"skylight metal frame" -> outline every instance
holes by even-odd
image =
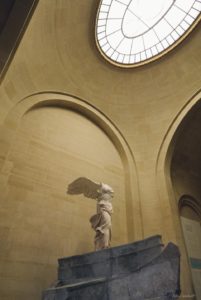
[[[144,50],[134,54],[132,52],[134,39],[138,36],[131,37],[127,37],[123,34],[122,25],[120,29],[115,30],[106,36],[106,28],[108,19],[107,17],[110,11],[112,3],[117,2],[127,7],[126,12],[132,0],[128,1],[128,4],[122,3],[126,1],[116,0],[100,0],[99,7],[97,12],[95,30],[95,36],[96,44],[101,54],[106,60],[115,65],[120,67],[127,68],[131,68],[141,66],[158,59],[173,49],[184,40],[201,20],[201,15],[200,10],[196,9],[199,13],[196,17],[192,15],[192,8],[196,11],[195,5],[201,5],[201,0],[194,0],[194,1],[188,12],[182,9],[180,6],[178,8],[178,0],[173,0],[173,2],[163,16],[141,35],[144,48]],[[165,18],[168,13],[172,8],[172,7],[176,7],[185,13],[184,17],[175,28],[170,22],[169,26],[171,26],[172,30],[165,38],[161,39],[158,36],[158,43],[154,44],[149,48],[145,48],[144,36],[147,32],[151,32],[156,26],[158,24],[163,20],[168,24],[168,20]],[[107,37],[121,30],[123,37],[115,49],[109,44]],[[117,50],[124,39],[131,39],[130,53],[128,54],[118,52]],[[110,57],[117,53],[117,59]],[[106,43],[101,45],[103,40],[106,40]],[[131,60],[131,56],[134,56],[134,61]],[[123,23],[123,18],[115,18],[121,20]],[[189,25],[189,19],[193,22]],[[102,14],[102,18],[98,17]],[[156,32],[153,33],[157,36]],[[111,4],[105,4],[106,2]]]

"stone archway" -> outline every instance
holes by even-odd
[[[53,105],[76,111],[89,119],[103,130],[112,142],[120,155],[124,167],[125,177],[125,188],[129,215],[128,218],[128,222],[130,229],[129,238],[130,240],[142,238],[142,229],[138,183],[135,160],[131,150],[125,139],[116,126],[100,111],[82,99],[65,94],[53,92],[43,92],[28,96],[21,100],[8,114],[1,129],[1,135],[4,142],[4,147],[0,149],[0,168],[6,169],[4,164],[17,129],[21,119],[25,113],[36,107],[50,106]],[[133,212],[135,212],[135,218],[133,218]]]
[[[183,295],[188,295],[193,298],[192,291],[191,278],[186,251],[180,220],[180,216],[178,206],[177,198],[173,185],[171,173],[171,165],[174,151],[179,137],[181,132],[180,130],[185,119],[191,111],[199,102],[201,98],[201,90],[194,95],[175,117],[166,134],[160,147],[157,159],[156,170],[156,177],[158,190],[158,194],[160,199],[161,205],[161,211],[164,218],[164,223],[167,229],[166,235],[167,233],[166,239],[168,240],[172,239],[180,247],[181,255],[182,253],[181,259],[182,267],[181,271],[181,275],[182,291]]]
[[[4,148],[1,148],[1,186],[0,190],[2,205],[9,216],[9,210],[8,205],[10,205],[10,219],[6,217],[4,221],[7,225],[8,233],[7,244],[14,243],[16,251],[11,247],[11,253],[7,252],[8,256],[13,258],[9,263],[15,264],[21,275],[19,275],[22,280],[28,265],[35,270],[30,274],[36,275],[37,279],[30,278],[32,289],[39,290],[41,284],[45,289],[45,281],[41,283],[45,271],[53,274],[52,263],[53,257],[56,264],[55,246],[61,238],[56,233],[52,233],[55,239],[48,238],[50,228],[54,229],[53,224],[68,215],[69,221],[75,224],[76,220],[72,219],[70,215],[61,213],[60,205],[64,205],[64,210],[68,211],[62,195],[59,195],[59,189],[50,189],[52,167],[48,168],[43,162],[49,154],[46,150],[36,155],[37,166],[41,164],[39,167],[41,174],[35,172],[36,163],[32,163],[35,159],[32,154],[34,146],[36,153],[40,150],[37,145],[40,132],[40,123],[38,126],[38,114],[40,114],[40,119],[45,118],[50,119],[57,114],[65,124],[66,118],[71,122],[75,117],[80,125],[82,124],[88,130],[96,131],[98,135],[111,151],[109,155],[113,161],[113,156],[117,152],[123,167],[124,180],[125,212],[127,218],[119,219],[119,227],[124,220],[128,231],[127,241],[130,241],[142,238],[141,233],[140,206],[139,207],[138,187],[134,159],[128,145],[122,135],[111,121],[99,111],[84,101],[71,96],[57,93],[39,93],[41,94],[32,95],[21,100],[8,115],[1,130],[1,137],[3,141]],[[44,228],[44,226],[35,226],[36,221],[39,217],[42,223],[45,218],[44,202],[47,206],[49,201],[54,205],[54,212],[47,222],[45,238],[46,251],[41,250],[41,240],[38,235],[40,228]],[[27,148],[26,161],[29,160],[28,164],[20,158],[21,154],[21,147],[26,147],[29,136],[29,131],[26,126],[33,129],[32,134],[38,137],[31,141],[31,147]],[[102,170],[106,177],[114,172],[119,176],[118,165],[116,171],[105,168]],[[46,147],[44,140],[45,133],[50,123],[47,123],[44,132],[40,146]],[[23,253],[21,239],[28,247],[30,243],[30,250],[28,254],[25,248]],[[15,233],[15,223],[17,227],[22,226],[21,230],[24,234]],[[24,170],[28,174],[32,174],[31,180],[24,180],[25,176]],[[101,169],[100,162],[95,162],[98,172],[101,173]],[[59,163],[54,166],[62,168],[62,162],[59,156],[58,158]],[[83,215],[82,210],[75,208],[77,215]],[[51,144],[50,150],[59,155],[55,151],[55,145]],[[23,190],[23,195],[17,181],[21,175],[20,184]],[[69,205],[73,208],[73,200],[69,199]],[[48,179],[48,186],[43,179],[45,175]],[[82,170],[86,170],[85,161],[82,165]],[[81,234],[85,235],[85,229],[83,225]],[[89,173],[94,174],[92,168],[88,168]],[[80,247],[77,243],[75,247],[82,249],[84,244]],[[6,270],[10,268],[4,260]],[[33,203],[31,211],[28,202]],[[23,219],[23,214],[31,216]],[[37,205],[41,206],[41,210],[37,210]],[[121,216],[121,207],[117,215]],[[40,265],[37,269],[36,265],[38,260]],[[34,172],[27,170],[30,166]],[[51,247],[55,249],[51,255]],[[55,174],[60,175],[55,168]],[[64,221],[62,226],[68,226]],[[34,250],[32,251],[33,241],[34,240]],[[55,158],[51,154],[50,160]],[[86,203],[89,209],[91,204]],[[13,163],[14,161],[15,167],[13,172]],[[20,130],[21,138],[19,139],[19,131]],[[80,153],[75,154],[80,158]],[[97,146],[101,147],[97,140]],[[13,153],[13,145],[16,146]],[[71,171],[74,168],[72,162]],[[12,218],[12,214],[15,214],[15,218]],[[40,241],[38,247],[36,241]],[[66,155],[64,150],[62,155]],[[85,160],[89,160],[88,155]],[[71,161],[76,161],[73,157]],[[37,218],[33,218],[35,213]],[[48,282],[53,281],[48,278]],[[18,213],[19,210],[24,213]],[[24,262],[21,261],[24,256]],[[69,243],[73,244],[74,240]],[[82,123],[83,117],[85,121]],[[50,247],[48,251],[48,244]],[[58,247],[65,247],[61,245]]]

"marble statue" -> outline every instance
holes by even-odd
[[[96,233],[94,242],[95,246],[95,250],[105,249],[110,247],[111,237],[111,216],[113,212],[113,209],[111,201],[113,197],[114,192],[112,188],[108,185],[103,183],[97,183],[90,180],[84,177],[80,177],[71,183],[68,187],[67,193],[72,195],[77,194],[82,194],[86,197],[97,200],[97,210],[95,215],[90,218],[90,222],[92,227]]]

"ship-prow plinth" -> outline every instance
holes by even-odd
[[[132,243],[90,253],[63,258],[58,260],[59,265],[58,270],[58,280],[54,287],[44,290],[41,300],[134,300],[146,300],[151,299],[165,300],[178,299],[180,292],[180,255],[178,247],[174,243],[169,243],[165,248],[161,242],[161,235],[157,235]]]

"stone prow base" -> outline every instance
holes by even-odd
[[[44,291],[42,298],[44,300],[132,300],[157,300],[155,299],[163,300],[178,299],[180,292],[180,254],[177,246],[170,242],[163,251],[161,241],[161,236],[157,235],[137,242],[99,251],[71,257],[59,259],[58,280],[57,285]]]

